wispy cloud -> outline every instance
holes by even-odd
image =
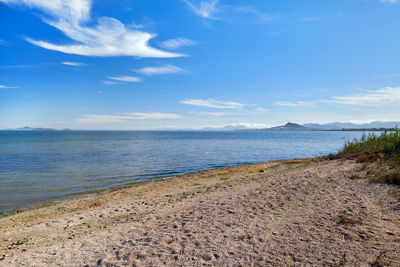
[[[77,121],[81,123],[97,123],[118,122],[128,122],[132,120],[151,120],[174,119],[178,119],[183,118],[183,117],[177,114],[167,113],[139,113],[133,112],[135,113],[122,113],[119,115],[109,115],[105,114],[99,115],[85,115],[81,118],[78,118]]]
[[[177,114],[169,113],[139,113],[136,112],[132,113],[122,113],[128,115],[135,119],[139,119],[143,120],[150,119],[177,119],[182,118],[182,116]]]
[[[1,39],[0,40],[0,45],[4,45],[7,46],[11,44],[11,43],[5,40]]]
[[[92,4],[92,0],[62,0],[54,1],[32,0],[0,0],[2,2],[6,4],[23,5],[28,7],[40,9],[44,13],[52,18],[43,18],[43,21],[59,30],[71,39],[77,42],[76,44],[66,45],[60,45],[30,38],[25,39],[33,44],[46,49],[58,51],[63,53],[87,56],[134,56],[139,57],[162,58],[180,57],[183,54],[173,53],[154,48],[149,45],[149,40],[155,37],[156,35],[142,31],[131,25],[125,25],[115,18],[105,17],[100,17],[95,26],[88,26],[88,23],[92,20],[90,12]]]
[[[400,105],[400,87],[386,87],[381,89],[375,90],[369,90],[352,95],[348,96],[334,96],[330,101],[335,103],[348,105],[363,106],[375,106],[373,107],[392,105]]]
[[[239,128],[241,127],[249,129],[261,129],[270,127],[272,126],[268,124],[258,123],[233,123],[235,124],[231,124],[224,126],[227,127],[235,127]]]
[[[299,101],[293,102],[283,101],[274,102],[276,103],[274,104],[278,106],[295,107],[300,107],[309,106],[315,103],[316,102],[310,101]]]
[[[231,17],[236,18],[239,14],[239,19],[244,17],[240,15],[248,15],[248,16],[253,18],[252,20],[253,22],[261,24],[270,23],[278,19],[278,17],[276,16],[272,16],[264,13],[260,11],[256,8],[252,6],[237,6],[225,5],[221,7],[225,12],[226,13],[236,13],[236,15],[234,16],[226,15],[227,17]]]
[[[269,15],[262,12],[256,8],[252,6],[229,5],[223,4],[219,4],[219,0],[182,0],[190,9],[193,13],[205,19],[218,20],[234,21],[241,20],[248,20],[252,21],[256,23],[269,23],[278,19],[278,17]]]
[[[121,84],[121,82],[113,81],[106,80],[102,81],[103,84],[108,85],[112,85]]]
[[[86,66],[86,65],[85,63],[77,62],[61,62],[61,64],[71,66]]]
[[[180,102],[182,104],[198,106],[213,108],[220,109],[236,109],[241,108],[245,105],[240,103],[231,101],[220,101],[212,99],[205,99],[207,100],[199,99],[187,99]]]
[[[276,102],[275,104],[279,106],[296,107],[312,106],[313,105],[322,103],[325,104],[336,104],[356,106],[384,107],[387,106],[400,105],[400,87],[385,87],[380,89],[374,90],[366,90],[352,95],[344,96],[332,96],[331,98],[311,101],[307,101],[287,102],[286,101]]]
[[[219,117],[235,115],[237,113],[223,112],[191,112],[191,114],[193,114],[203,116]]]
[[[10,86],[0,85],[0,90],[3,89],[9,89],[18,88],[20,87]]]
[[[389,3],[393,4],[398,2],[398,0],[380,0],[380,2],[385,3]]]
[[[197,15],[204,18],[211,19],[216,19],[215,16],[217,12],[217,8],[216,6],[218,2],[218,0],[201,0],[197,5],[192,2],[193,1],[187,0],[182,0],[191,10],[193,12]]]
[[[378,75],[372,76],[372,79],[385,79],[400,78],[400,73],[390,73],[392,74],[388,74]]]
[[[166,74],[181,73],[186,71],[176,66],[170,65],[164,65],[166,66],[152,67],[147,67],[140,69],[133,70],[133,71],[149,76],[162,74]]]
[[[132,76],[108,76],[106,77],[112,80],[124,82],[140,82],[141,80],[140,78]]]
[[[196,42],[192,40],[185,38],[184,38],[178,37],[180,38],[171,39],[161,42],[160,46],[163,48],[168,49],[177,49],[184,46],[192,46],[196,44]]]

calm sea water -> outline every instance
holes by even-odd
[[[361,136],[361,132],[291,132],[245,131],[214,132],[194,131],[159,132],[154,131],[0,131],[0,212],[56,200],[66,199],[83,192],[107,188],[120,185],[199,170],[247,163],[318,156],[337,151],[346,141]]]

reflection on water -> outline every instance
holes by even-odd
[[[249,131],[210,132],[198,131],[168,131],[162,132],[150,131],[0,131],[0,211],[29,206],[49,201],[67,198],[78,193],[102,189],[129,183],[205,169],[256,162],[317,156],[336,151],[343,145],[344,141],[360,136],[361,132],[283,132]]]

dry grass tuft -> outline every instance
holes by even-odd
[[[361,224],[362,223],[361,220],[349,217],[345,212],[337,217],[337,220],[338,224],[351,225]]]

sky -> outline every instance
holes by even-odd
[[[342,122],[367,123],[373,121],[400,121],[400,1],[394,0],[188,0],[52,0],[0,0],[0,130],[27,126],[52,128],[128,130],[159,129],[197,129],[206,127],[241,126],[259,128],[280,125],[289,121],[299,123],[317,123]]]

